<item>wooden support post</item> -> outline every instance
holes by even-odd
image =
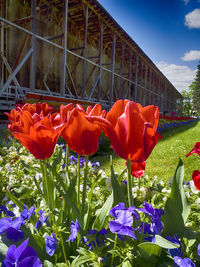
[[[140,85],[143,86],[143,62],[141,58],[140,76]],[[140,87],[139,96],[139,103],[142,104],[142,89],[143,91],[142,87]]]
[[[34,91],[35,89],[35,77],[36,55],[36,23],[36,0],[32,0],[34,1],[31,1],[32,5],[32,18],[33,16],[32,23],[32,34],[33,32],[32,39],[32,44],[33,52],[31,58],[30,75],[30,91]]]
[[[160,99],[161,95],[160,88],[160,77],[158,77],[158,103],[157,104],[160,109],[160,103],[161,103]]]
[[[100,101],[101,93],[102,76],[102,68],[101,70],[102,63],[102,55],[103,43],[103,39],[104,25],[102,21],[101,26],[100,36],[99,47],[99,65],[100,65],[98,73],[99,77],[98,89],[97,94],[97,100]]]
[[[142,103],[144,107],[146,104],[146,98],[147,84],[147,75],[148,67],[146,63],[145,65],[145,75],[144,86],[144,90],[143,103]]]
[[[5,49],[4,45],[5,46],[4,42],[5,38],[4,39],[5,35],[4,22],[1,22],[0,28],[1,27],[0,31],[1,29],[0,34],[1,34],[0,39],[1,43],[0,41],[0,53],[3,54],[4,54],[4,47]],[[4,83],[4,72],[5,70],[3,61],[0,61],[0,88],[2,88]],[[3,8],[2,13],[4,13],[4,9]],[[2,15],[3,17],[3,14]]]
[[[110,108],[112,107],[113,103],[113,95],[114,81],[114,77],[115,61],[115,56],[116,40],[116,36],[115,32],[113,36],[112,51],[111,66],[111,75],[110,90],[110,101],[109,99]]]
[[[85,14],[84,31],[84,44],[83,53],[83,57],[86,58],[87,52],[87,39],[88,23],[88,6],[85,6],[86,10],[85,9]],[[82,81],[81,96],[83,100],[85,96],[85,87],[86,71],[86,62],[87,61],[83,60],[82,71]]]
[[[137,102],[137,93],[138,79],[138,63],[139,59],[137,55],[136,57],[135,68],[135,88],[134,92],[135,90],[134,95],[134,101]]]
[[[66,53],[67,45],[67,26],[68,8],[68,0],[65,0],[64,8],[63,13],[63,26],[62,24],[63,29],[63,33],[62,44],[63,48],[61,62],[60,82],[60,94],[63,98],[65,96],[65,92],[66,76],[66,68],[67,52]]]
[[[129,100],[130,97],[130,94],[131,82],[130,83],[131,77],[131,71],[132,57],[132,51],[130,51],[129,62],[128,78],[129,79],[128,84],[128,93],[127,91],[126,96]]]
[[[120,75],[121,77],[123,72],[123,68],[124,54],[124,49],[125,45],[126,44],[122,43],[122,52],[121,56],[120,69]],[[122,91],[122,78],[120,78],[119,93],[119,99],[122,99],[123,98]]]
[[[151,101],[151,96],[152,82],[152,69],[150,69],[150,75],[149,88],[149,92],[148,103],[149,105],[152,104]]]

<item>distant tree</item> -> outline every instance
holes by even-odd
[[[185,90],[180,93],[182,94],[184,98],[183,100],[183,104],[182,115],[185,116],[191,116],[192,114],[192,94],[191,90],[187,91]]]
[[[196,115],[199,115],[200,113],[200,64],[196,67],[198,68],[197,71],[195,80],[194,80],[190,86],[190,89],[192,93],[192,105],[194,112],[195,110]]]

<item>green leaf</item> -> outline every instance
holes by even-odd
[[[56,171],[51,165],[47,164],[48,169],[50,170],[55,177],[57,181],[58,183],[59,181],[59,183],[62,187],[65,192],[67,192],[67,186],[64,182],[62,176],[61,178],[60,173],[59,175]]]
[[[111,180],[113,192],[114,205],[116,205],[120,203],[120,202],[124,202],[125,203],[126,201],[123,191],[120,185],[114,172],[112,158],[112,156],[110,156],[110,160],[111,174]]]
[[[126,261],[122,263],[122,267],[132,267],[132,264],[128,261]]]
[[[55,156],[57,157],[54,157],[52,165],[53,169],[54,167],[55,169],[58,164],[59,163],[61,162],[62,156],[62,149],[61,146],[58,154],[58,155]]]
[[[47,260],[45,260],[44,263],[44,267],[53,267],[54,266],[53,263]]]
[[[11,200],[18,206],[20,210],[23,210],[23,204],[25,203],[22,202],[11,193],[8,191],[6,191],[7,194],[10,199]]]
[[[170,249],[175,249],[181,246],[176,244],[175,244],[172,242],[171,242],[168,240],[159,235],[155,235],[155,242],[154,244],[158,245],[163,248]]]
[[[13,187],[12,188],[12,189],[17,197],[20,198],[25,198],[30,197],[30,195],[33,190],[33,189],[23,186],[15,186]]]
[[[165,234],[172,236],[176,233],[179,237],[183,237],[185,234],[185,224],[187,220],[190,211],[190,207],[185,193],[183,188],[184,168],[183,162],[180,159],[173,179],[171,193],[169,197],[166,202],[164,210],[164,216],[162,217],[164,224],[164,230]]]
[[[111,194],[102,207],[102,208],[97,210],[96,213],[96,218],[93,224],[92,229],[95,229],[99,231],[104,227],[104,224],[108,215],[109,215],[110,209],[112,208],[113,202],[113,191]]]
[[[151,267],[156,266],[157,257],[160,255],[161,251],[161,247],[153,243],[147,242],[146,242],[138,245],[139,251],[142,258],[145,262],[148,262],[148,266]]]

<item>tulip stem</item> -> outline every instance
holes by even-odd
[[[59,232],[59,235],[62,247],[64,257],[66,265],[69,266],[65,251],[64,243],[63,242],[62,234],[63,233]]]
[[[87,181],[88,167],[88,156],[85,156],[85,160],[84,173],[83,189],[82,196],[82,210],[81,214],[84,222],[85,208],[86,192]]]
[[[66,179],[65,183],[67,181],[68,184],[69,182],[69,170],[68,172],[69,168],[69,147],[66,143],[66,150],[65,165],[66,175]]]
[[[128,178],[127,190],[128,192],[128,200],[129,206],[133,206],[134,204],[132,193],[132,184],[131,169],[131,162],[129,159],[127,162]]]
[[[117,249],[116,248],[117,242],[117,235],[115,232],[115,240],[113,250]],[[114,258],[114,254],[112,254],[111,263],[110,267],[114,266],[113,265]]]
[[[77,182],[77,202],[78,206],[80,203],[80,155],[78,155],[77,162],[77,177],[78,175],[77,179],[78,177]]]

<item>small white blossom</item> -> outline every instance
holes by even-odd
[[[5,168],[9,171],[11,171],[11,168],[9,163],[8,162],[5,166]]]
[[[190,182],[191,191],[195,194],[198,194],[199,192],[199,191],[194,184],[194,182],[192,179]]]
[[[163,202],[166,202],[167,201],[167,197],[163,197]]]
[[[42,178],[42,174],[38,172],[37,171],[35,177],[37,181],[38,180],[41,178]]]

